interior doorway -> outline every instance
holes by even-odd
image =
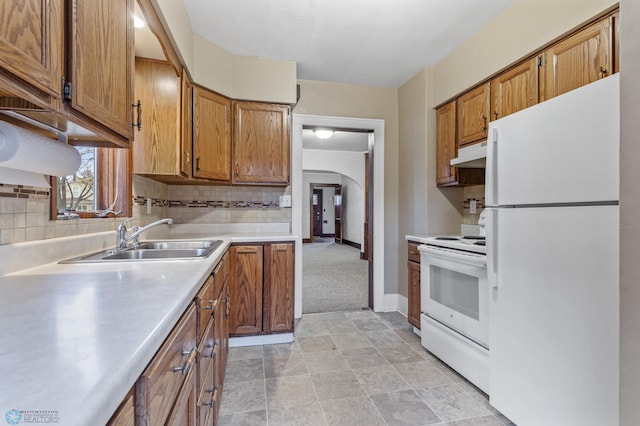
[[[293,119],[292,170],[292,232],[297,235],[296,268],[295,317],[302,317],[302,239],[307,238],[302,230],[310,224],[307,197],[303,198],[303,160],[305,156],[303,146],[303,127],[327,127],[335,129],[352,130],[368,129],[369,163],[376,169],[374,174],[370,168],[370,200],[371,208],[368,223],[367,235],[369,248],[367,258],[370,259],[372,271],[369,275],[373,282],[373,288],[371,292],[373,308],[376,312],[384,310],[385,241],[384,233],[384,120],[318,116],[294,114]],[[340,169],[341,164],[335,164],[336,168]],[[333,170],[341,174],[343,170]],[[362,227],[367,227],[365,222]]]
[[[315,183],[310,183],[310,190],[311,198],[309,199],[310,223],[310,232],[309,237],[306,241],[312,243],[316,237],[326,238],[330,237],[334,238],[336,243],[343,244],[343,217],[342,219],[343,208],[342,185],[329,183]]]

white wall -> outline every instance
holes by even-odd
[[[365,210],[365,189],[353,180],[343,175],[342,183],[343,197],[343,239],[356,243],[361,245],[361,252],[364,248],[364,232]]]

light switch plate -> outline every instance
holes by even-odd
[[[471,199],[470,202],[470,214],[476,214],[477,208],[477,200],[473,199]]]

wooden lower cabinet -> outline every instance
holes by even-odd
[[[196,325],[197,321],[196,306],[192,303],[139,379],[136,385],[136,423],[146,425],[158,425],[165,424],[176,402],[184,398],[183,393],[192,391],[184,385],[190,381],[193,372],[196,368],[196,357],[197,353],[196,344]]]
[[[253,335],[262,333],[263,313],[263,245],[243,245],[230,247],[231,267],[231,277],[232,283],[230,291],[230,296],[233,303],[230,316],[230,335]]]
[[[234,336],[257,335],[293,331],[294,281],[294,247],[292,241],[282,243],[252,244],[232,246],[230,250],[232,272],[229,287],[230,304],[229,327],[229,334]]]
[[[138,380],[136,384],[109,421],[109,426],[158,425],[182,425],[186,426],[207,425],[215,425],[221,401],[228,349],[228,325],[230,298],[228,293],[229,271],[229,255],[225,254],[214,269],[213,274],[206,279],[196,296]]]
[[[135,387],[127,395],[121,404],[107,424],[109,426],[135,426]]]
[[[416,328],[420,329],[421,300],[420,279],[420,255],[418,249],[418,243],[410,241],[408,244],[408,322]]]

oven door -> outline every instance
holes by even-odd
[[[419,249],[421,253],[421,309],[423,313],[437,321],[485,347],[489,348],[489,317],[488,313],[489,297],[489,291],[487,279],[486,255],[463,252],[458,250],[425,245],[421,245]]]

